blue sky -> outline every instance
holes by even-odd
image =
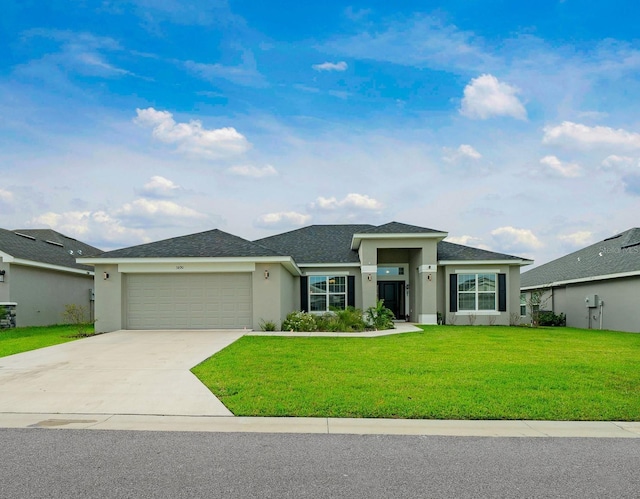
[[[6,2],[0,20],[0,154],[0,226],[9,229],[50,227],[106,250],[216,228],[252,239],[314,223],[383,223],[393,220],[448,231],[451,241],[532,258],[541,263],[637,225],[640,208],[640,43],[636,37],[639,8],[631,1],[581,2],[574,0],[527,2],[485,1],[414,2],[184,1],[173,0]]]

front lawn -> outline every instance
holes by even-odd
[[[78,326],[74,325],[55,325],[57,326],[35,327],[24,327],[9,329],[0,329],[0,357],[16,354],[78,339]]]
[[[289,416],[453,419],[600,420],[640,421],[640,334],[593,331],[568,328],[539,328],[472,326],[424,326],[424,332],[375,338],[297,337],[272,337],[246,336],[194,368],[193,372],[236,416]]]

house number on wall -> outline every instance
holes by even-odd
[[[182,265],[176,265],[176,270],[184,270],[184,266]]]

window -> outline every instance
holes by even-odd
[[[347,300],[347,280],[346,276],[309,276],[309,312],[325,312],[331,310],[332,308],[345,309]]]
[[[520,296],[520,316],[525,316],[527,315],[526,310],[526,295],[525,293],[521,293]]]
[[[392,266],[394,267],[388,266],[379,267],[377,269],[377,276],[395,276],[404,275],[404,267]]]
[[[457,280],[458,300],[458,310],[463,311],[496,310],[496,274],[458,274]]]

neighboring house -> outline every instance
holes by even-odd
[[[102,250],[81,242],[49,229],[23,229],[15,231],[0,229],[0,305],[6,308],[15,306],[16,326],[36,326],[62,323],[65,305],[72,304],[84,306],[89,313],[92,309],[93,267],[75,262],[77,257],[89,256],[99,254]]]
[[[539,309],[566,314],[567,326],[583,328],[593,328],[635,332],[640,332],[640,228],[633,228],[523,273],[521,279],[523,314],[530,318],[531,310],[523,309],[531,306],[531,293],[537,291],[541,296]]]
[[[314,225],[252,242],[216,229],[209,231],[107,252],[95,257],[77,259],[81,263],[94,266],[96,274],[95,286],[97,330],[105,332],[121,329],[164,329],[237,328],[258,329],[262,320],[281,322],[291,311],[304,310],[318,313],[351,305],[364,310],[381,297],[398,318],[435,325],[439,315],[452,323],[507,324],[519,313],[520,266],[530,264],[529,260],[445,242],[446,232],[393,222],[383,225]]]

